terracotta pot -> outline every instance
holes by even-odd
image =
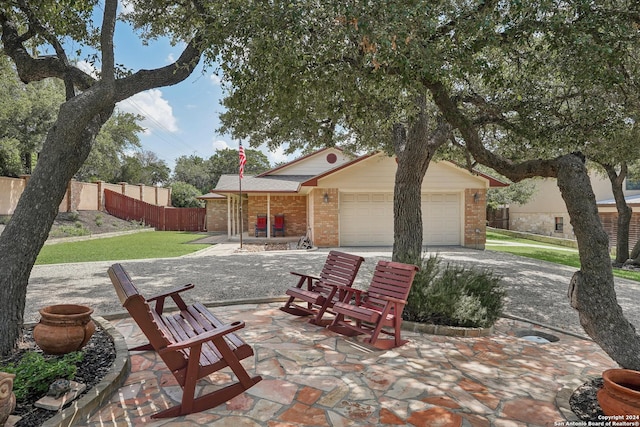
[[[603,372],[604,386],[597,392],[597,399],[605,415],[636,415],[640,416],[640,371],[621,369],[610,369]]]
[[[14,411],[16,404],[15,394],[13,392],[13,382],[15,375],[4,372],[0,372],[0,426],[4,426],[10,414]]]
[[[52,354],[64,354],[80,350],[89,340],[95,331],[95,325],[91,317],[94,310],[86,306],[70,304],[54,305],[45,307],[39,310],[41,317],[40,322],[34,327],[33,336],[36,343],[45,353]]]

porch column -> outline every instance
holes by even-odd
[[[271,218],[270,211],[270,193],[268,193],[267,196],[267,228],[266,237],[269,238],[270,238],[271,227],[270,216]]]
[[[232,224],[231,213],[232,213],[231,206],[231,197],[229,194],[227,197],[227,224],[228,238],[232,237],[232,232],[231,228]]]

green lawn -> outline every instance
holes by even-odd
[[[43,247],[36,261],[36,265],[78,262],[102,261],[155,258],[176,257],[192,253],[209,246],[205,244],[188,244],[204,236],[187,232],[165,232],[157,231],[138,233],[114,237],[47,245]]]
[[[532,258],[573,267],[580,268],[580,262],[577,249],[524,239],[515,238],[502,234],[498,232],[488,231],[487,236],[486,250],[505,252],[520,256]],[[614,268],[614,276],[640,281],[640,273],[636,272],[618,269]]]

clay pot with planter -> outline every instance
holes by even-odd
[[[640,371],[624,369],[610,369],[603,372],[604,386],[597,392],[597,399],[605,415],[636,415],[640,416]]]
[[[4,426],[10,414],[14,411],[16,404],[15,394],[13,392],[13,382],[15,375],[4,372],[0,372],[0,426]]]
[[[53,305],[45,307],[39,310],[41,317],[40,322],[34,327],[33,336],[36,343],[46,354],[64,354],[80,350],[89,340],[95,331],[96,328],[91,316],[94,310],[86,306],[71,304],[64,304],[60,305]]]

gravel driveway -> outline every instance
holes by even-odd
[[[318,274],[330,249],[312,251],[273,251],[234,253],[238,244],[217,244],[190,256],[178,258],[128,261],[122,262],[143,294],[151,295],[181,284],[194,283],[196,288],[187,293],[188,299],[209,302],[239,299],[282,296],[287,288],[295,284],[295,278],[288,272],[296,271]],[[506,313],[529,319],[583,335],[576,311],[571,308],[566,297],[569,281],[575,269],[546,262],[514,256],[506,253],[447,247],[432,249],[446,262],[491,269],[503,277],[507,290]],[[37,266],[33,269],[29,283],[24,321],[38,321],[37,309],[48,304],[65,303],[81,303],[93,307],[98,315],[123,311],[106,272],[112,262],[93,262],[87,263]],[[640,313],[637,309],[637,302],[640,295],[640,283],[616,278],[616,290],[619,302],[628,319],[636,326],[640,326]],[[362,255],[365,259],[355,283],[356,287],[367,287],[377,259],[391,259],[391,248],[340,248],[343,251]]]

